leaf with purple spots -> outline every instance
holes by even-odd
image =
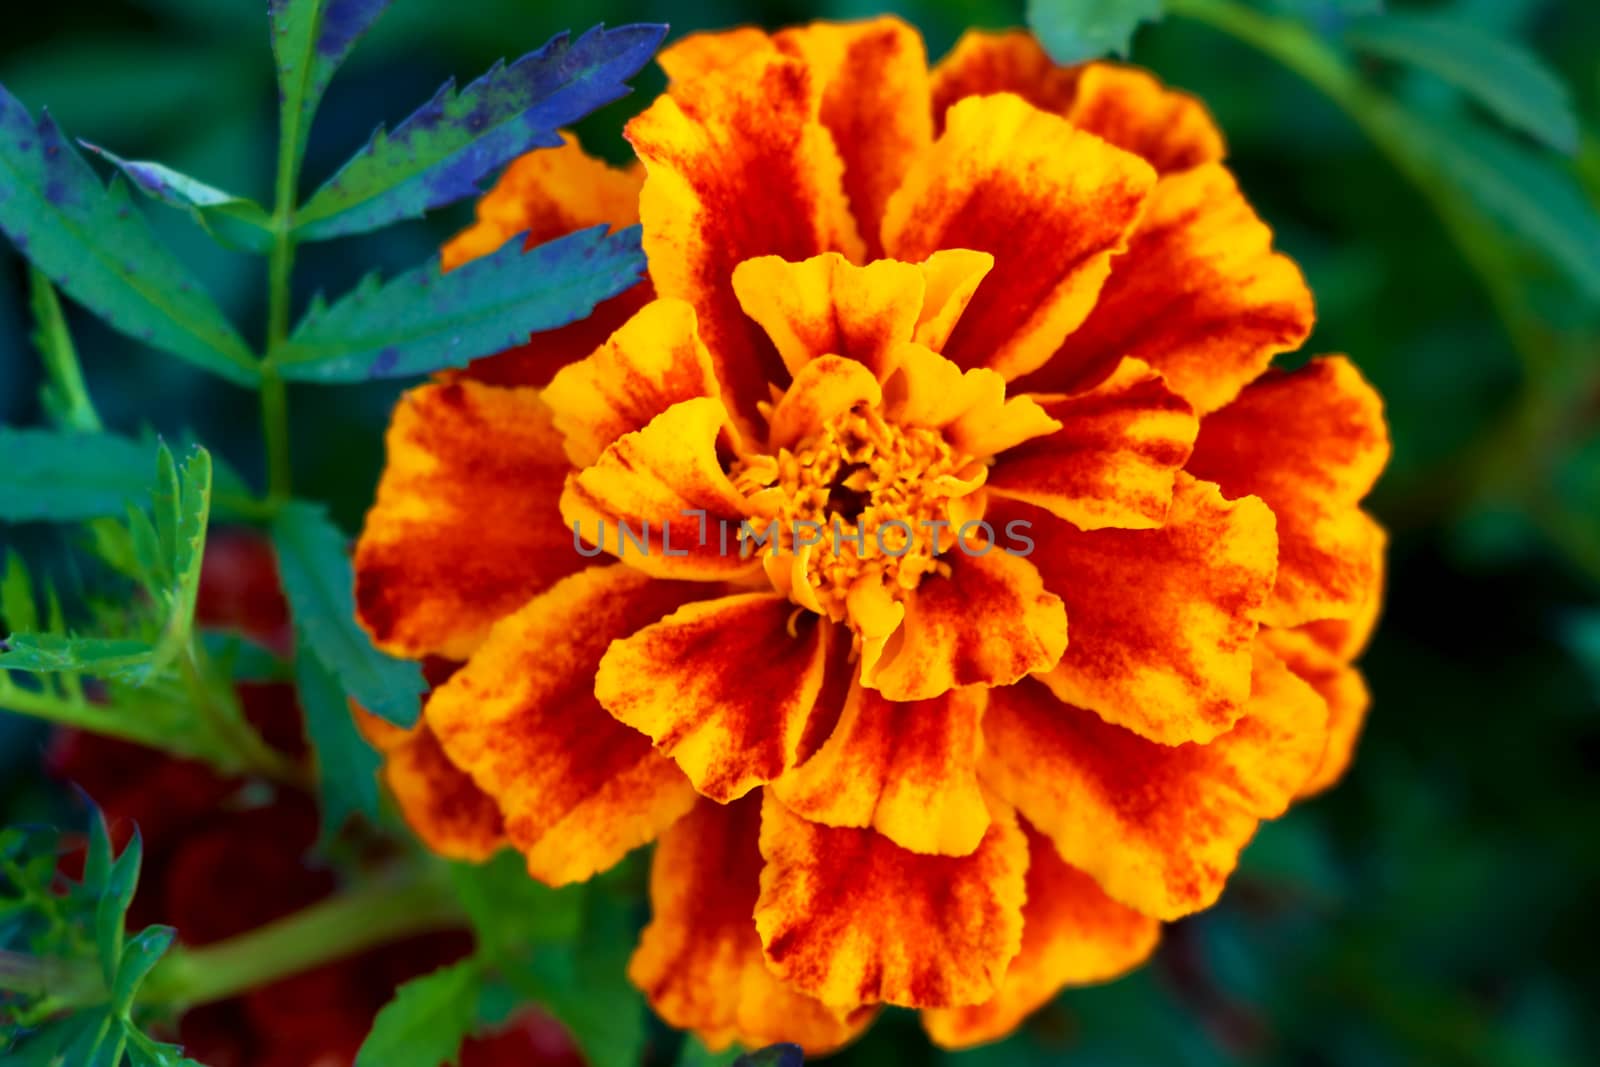
[[[279,78],[284,145],[298,159],[303,153],[314,114],[336,70],[343,63],[358,42],[390,5],[393,0],[269,0],[268,8],[273,50]]]
[[[296,215],[295,236],[301,240],[327,239],[376,229],[477,194],[481,183],[496,170],[533,148],[560,145],[558,130],[630,92],[626,82],[652,58],[666,30],[662,25],[634,25],[610,30],[597,26],[574,41],[562,33],[536,51],[509,65],[499,64],[458,93],[452,81],[391,132],[380,128],[363,150],[341,168]]]
[[[125,160],[101,147],[80,141],[86,149],[113,164],[142,192],[161,202],[186,212],[221,244],[239,250],[261,253],[269,252],[273,239],[271,217],[261,206],[248,199],[237,197],[155,162]]]
[[[285,379],[336,383],[427,374],[524,343],[532,332],[557,328],[587,316],[597,304],[637,284],[645,265],[638,226],[610,234],[600,225],[559,238],[524,252],[522,237],[514,238],[497,252],[443,274],[432,260],[384,284],[374,274],[330,307],[318,299],[275,358]]]
[[[20,251],[62,290],[118,330],[247,387],[255,385],[260,375],[249,348],[198,282],[158,241],[120,177],[106,187],[45,111],[36,121],[19,101],[0,86],[0,228]]]

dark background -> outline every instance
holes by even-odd
[[[1263,828],[1220,906],[1171,929],[1155,964],[1113,986],[1069,993],[1011,1043],[955,1058],[957,1064],[1472,1064],[1537,1067],[1600,1062],[1600,914],[1600,317],[1511,233],[1496,233],[1500,282],[1519,302],[1521,350],[1425,198],[1322,97],[1268,60],[1204,27],[1172,20],[1141,32],[1133,58],[1206,99],[1225,131],[1245,190],[1310,277],[1320,317],[1309,351],[1348,351],[1386,396],[1396,456],[1371,505],[1393,534],[1388,610],[1366,664],[1376,703],[1353,772],[1340,788]],[[31,108],[48,105],[66,130],[130,158],[157,159],[231,191],[270,201],[276,106],[262,0],[63,0],[7,7],[0,47],[0,79]],[[499,57],[523,54],[562,28],[658,19],[681,31],[899,11],[921,26],[936,57],[967,27],[1018,24],[1021,0],[833,0],[817,5],[761,0],[399,0],[335,82],[316,125],[305,170],[307,192],[365,139],[376,121],[397,122],[449,75],[469,80]],[[114,334],[69,308],[93,397],[111,429],[191,432],[257,482],[262,471],[255,397]],[[395,385],[291,391],[296,490],[327,502],[352,531],[371,496]],[[1600,5],[1587,0],[1465,0],[1445,6],[1535,48],[1571,87],[1588,134],[1575,167],[1592,202],[1600,202]],[[300,255],[301,302],[317,288],[339,293],[374,265],[391,271],[422,261],[471,216],[467,205],[373,237],[310,245]],[[159,228],[254,339],[264,328],[263,262],[217,249],[181,215],[156,207]],[[23,265],[0,247],[0,421],[24,426],[40,419]],[[0,719],[7,816],[32,807],[38,733]],[[908,1015],[889,1017],[845,1058],[864,1065],[934,1061]],[[624,159],[620,123],[662,86],[653,69],[635,94],[579,128],[592,152]],[[1451,94],[1425,78],[1373,67],[1371,74],[1419,109],[1455,107]],[[49,569],[61,552],[47,528],[0,528],[0,536]]]

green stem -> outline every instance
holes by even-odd
[[[55,414],[70,429],[97,434],[103,430],[103,425],[88,393],[76,352],[54,287],[47,276],[36,268],[30,268],[30,276],[34,310],[38,321],[39,347],[51,393],[59,409]]]
[[[280,134],[273,219],[274,240],[269,259],[266,353],[261,366],[261,407],[268,468],[268,501],[275,504],[289,499],[292,489],[286,386],[275,365],[276,355],[288,336],[291,310],[291,286],[295,248],[293,233],[300,151],[297,108],[284,114]]]
[[[432,876],[432,867],[426,876],[402,884],[380,878],[272,923],[225,941],[197,948],[178,948],[160,963],[140,992],[141,1003],[165,1005],[180,1011],[224,999],[277,980],[408,936],[461,927],[465,922],[446,881]]]

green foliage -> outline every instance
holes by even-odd
[[[612,30],[596,27],[572,43],[563,33],[538,50],[508,65],[499,64],[458,93],[451,81],[391,133],[380,127],[366,147],[346,164],[296,214],[295,237],[305,241],[343,236],[383,227],[478,193],[480,180],[531,148],[560,145],[558,129],[629,92],[625,82],[649,61],[666,29],[659,26],[627,26]]]
[[[125,183],[116,179],[107,189],[46,112],[35,122],[21,103],[0,86],[0,230],[61,288],[117,329],[242,385],[253,385],[257,374],[247,346],[193,277],[160,244],[130,199]]]
[[[521,854],[504,849],[484,864],[451,864],[452,885],[459,900],[473,926],[480,952],[492,958],[506,958],[529,944],[571,941],[582,930],[586,892],[580,885],[554,889],[530,878]]]
[[[1465,92],[1507,124],[1565,153],[1575,152],[1578,141],[1578,125],[1567,88],[1534,56],[1523,48],[1449,16],[1392,14],[1356,22],[1346,32],[1346,39],[1360,51],[1426,70]]]
[[[281,371],[287,379],[332,383],[417,375],[464,365],[473,359],[525,343],[531,332],[553,329],[588,315],[596,304],[634,285],[645,267],[637,226],[609,236],[603,225],[562,237],[524,253],[520,236],[513,239],[493,255],[477,259],[441,276],[433,260],[383,285],[374,275],[331,307],[316,302],[278,355]]]
[[[1141,23],[1159,20],[1163,13],[1163,0],[1027,0],[1027,22],[1047,51],[1058,63],[1071,64],[1093,59],[1109,54],[1125,57],[1129,54],[1133,35]]]
[[[283,152],[296,160],[303,155],[315,112],[334,74],[361,39],[388,7],[393,0],[270,0],[268,10],[271,26],[272,47],[277,67],[281,104],[280,125],[284,137]]]
[[[800,1067],[805,1062],[803,1052],[799,1045],[785,1043],[771,1046],[741,1056],[734,1061],[734,1067]]]
[[[300,642],[300,658],[314,657],[348,697],[368,711],[398,725],[410,727],[416,721],[425,685],[420,668],[415,662],[398,660],[377,650],[356,622],[353,573],[344,536],[319,507],[298,501],[283,508],[273,520],[271,531],[282,580]]]
[[[190,1064],[176,1047],[158,1044],[142,1032],[134,1011],[138,990],[174,941],[174,929],[155,925],[128,937],[124,920],[138,880],[142,851],[137,831],[120,855],[114,853],[103,815],[95,808],[90,814],[87,848],[81,881],[71,882],[57,866],[61,849],[55,833],[33,833],[13,828],[0,832],[0,953],[6,956],[1,988],[11,995],[0,1001],[0,1049],[11,1063],[58,1067],[121,1067],[125,1058],[136,1067],[149,1064],[174,1067]]]
[[[125,160],[102,148],[85,142],[84,147],[116,166],[139,190],[154,199],[185,212],[225,247],[264,254],[271,246],[273,237],[271,217],[260,205],[217,189],[159,163]]]
[[[88,396],[78,366],[77,355],[55,289],[43,273],[35,268],[30,270],[31,303],[35,324],[34,342],[43,362],[46,381],[41,393],[41,404],[53,422],[67,431],[97,435],[103,428]]]
[[[474,1026],[483,974],[475,960],[469,959],[404,983],[389,1004],[381,1010],[357,1057],[356,1067],[438,1067],[443,1063],[456,1064],[459,1047]]]
[[[110,434],[34,429],[18,429],[0,426],[0,453],[8,458],[0,470],[0,521],[68,521],[121,515],[130,501],[148,497],[152,487],[152,446]]]
[[[341,681],[318,656],[304,651],[295,660],[294,673],[308,737],[316,756],[319,808],[322,824],[322,842],[325,848],[354,814],[376,821],[379,811],[378,771],[382,762],[378,754],[360,735],[352,715],[352,710]],[[303,646],[307,638],[302,630],[298,636]]]

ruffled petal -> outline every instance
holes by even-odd
[[[951,567],[948,576],[929,575],[905,598],[905,620],[874,662],[862,661],[862,682],[891,700],[908,701],[932,699],[952,689],[973,685],[1002,686],[1056,665],[1067,645],[1067,614],[1061,598],[1047,590],[1034,564],[968,530],[963,540],[939,558]],[[952,542],[962,533],[947,530]]]
[[[797,374],[794,381],[773,409],[770,420],[769,445],[772,450],[792,448],[806,436],[819,432],[828,421],[862,404],[877,406],[882,398],[881,388],[871,370],[856,361],[839,356],[823,356],[808,363]]]
[[[360,620],[381,649],[407,657],[435,654],[462,660],[481,642],[492,624],[585,563],[573,549],[570,530],[558,523],[556,506],[568,468],[549,410],[533,390],[496,388],[466,381],[415,388],[401,397],[386,437],[388,459],[354,556],[357,607]]]
[[[1352,762],[1371,701],[1370,693],[1361,672],[1329,651],[1307,627],[1294,630],[1263,629],[1261,639],[1292,671],[1316,690],[1327,703],[1329,713],[1327,744],[1316,770],[1300,790],[1299,797],[1306,797],[1325,791],[1339,782]]]
[[[588,357],[558,372],[542,395],[554,414],[554,425],[563,435],[567,457],[579,468],[591,466],[611,444],[623,435],[643,429],[650,421],[677,402],[703,397],[720,398],[710,355],[699,337],[693,307],[680,300],[660,299],[645,306]]]
[[[643,173],[640,168],[616,169],[586,154],[572,135],[564,132],[562,147],[537,150],[517,159],[477,205],[477,222],[443,247],[442,260],[445,271],[497,250],[518,233],[526,233],[529,247],[602,223],[618,228],[636,224]],[[464,378],[502,386],[544,386],[561,367],[587,356],[653,296],[650,284],[643,282],[597,306],[589,316],[563,327],[533,334],[528,343],[474,361],[461,370],[445,372],[441,377],[451,380]]]
[[[702,794],[724,803],[780,776],[794,765],[807,722],[816,705],[835,628],[775,593],[753,593],[694,603],[616,643],[607,651],[594,681],[598,700],[620,721],[650,736],[659,751],[675,760]]]
[[[989,457],[1030,439],[1047,435],[1062,428],[1031,397],[1007,396],[1006,380],[998,373],[986,368],[963,369],[922,343],[901,344],[892,357],[895,371],[885,386],[885,414],[896,424],[943,430],[946,441],[959,452],[974,457]]]
[[[1297,266],[1286,256],[1272,252],[1272,233],[1246,202],[1231,174],[1220,164],[1209,164],[1161,179],[1149,199],[1148,209],[1088,318],[1023,386],[1037,392],[1068,391],[1104,377],[1126,356],[1138,357],[1163,375],[1171,387],[1205,414],[1223,406],[1266,369],[1274,355],[1297,348],[1307,338],[1314,320],[1312,297]]]
[[[1160,745],[1106,722],[1092,712],[1062,703],[1034,680],[993,692],[984,725],[985,745],[982,778],[1052,840],[1064,861],[1092,875],[1109,896],[1147,915],[1170,920],[1214,904],[1259,820],[1281,814],[1314,771],[1325,747],[1327,708],[1319,695],[1264,649],[1257,650],[1249,711],[1231,730],[1207,744]]]
[[[753,53],[775,51],[771,37],[762,30],[752,27],[740,27],[725,31],[690,34],[662,49],[655,58],[672,83],[671,88],[733,66]]]
[[[1204,104],[1192,95],[1166,88],[1155,76],[1138,68],[1105,63],[1089,63],[1079,71],[1075,94],[1064,115],[1075,125],[1145,159],[1163,176],[1220,160],[1225,156],[1224,138]]]
[[[1022,945],[994,996],[979,1005],[923,1011],[922,1023],[934,1042],[947,1049],[967,1048],[1004,1037],[1065,987],[1107,982],[1144,963],[1160,940],[1160,922],[1110,899],[1090,876],[1063,861],[1049,840],[1023,822],[1030,849]]]
[[[999,457],[986,482],[991,494],[1021,500],[1043,508],[1083,530],[1111,527],[1142,529],[1159,527],[1167,520],[1176,473],[1188,459],[1199,427],[1191,405],[1168,388],[1162,378],[1141,361],[1128,358],[1104,381],[1086,392],[1064,397],[1035,397],[1043,411],[1061,426],[1056,432],[1026,442]]]
[[[934,126],[942,133],[948,109],[964,98],[1005,93],[1016,94],[1041,110],[1064,116],[1075,98],[1081,67],[1062,67],[1053,62],[1032,34],[1019,30],[999,32],[972,30],[965,33],[947,56],[942,59],[931,74]]]
[[[911,264],[881,259],[861,268],[836,253],[829,253],[794,263],[774,256],[746,260],[733,270],[732,286],[745,313],[759,324],[776,347],[790,375],[798,375],[808,363],[830,353],[865,364],[881,381],[893,367],[889,358],[896,347],[911,340],[923,306],[925,284],[922,270]]]
[[[993,821],[976,851],[960,857],[922,855],[902,849],[874,830],[828,828],[791,814],[767,789],[762,810],[760,849],[765,860],[754,917],[770,966],[781,981],[830,1005],[852,1005],[883,1002],[913,1007],[946,1007],[980,1002],[990,997],[1021,944],[1027,845],[1011,808],[992,800]]]
[[[768,384],[787,380],[783,365],[770,341],[740,308],[731,283],[734,266],[747,259],[772,254],[795,263],[826,251],[842,251],[851,259],[861,259],[862,246],[843,191],[843,163],[819,117],[820,88],[804,64],[778,55],[753,53],[730,69],[685,82],[628,123],[626,133],[648,173],[639,203],[651,278],[659,295],[684,299],[693,305],[730,406],[753,426],[758,403],[768,398]]]
[[[883,251],[878,241],[879,226],[890,197],[900,187],[911,161],[931,143],[933,135],[927,58],[919,31],[893,16],[848,23],[819,22],[782,31],[773,38],[777,48],[806,62],[822,91],[820,119],[828,129],[844,163],[844,188],[866,244],[866,259],[878,259]]]
[[[594,465],[568,478],[559,502],[567,536],[597,546],[645,573],[672,578],[714,580],[752,573],[760,562],[743,559],[726,537],[710,533],[716,523],[720,535],[754,513],[752,504],[727,476],[717,450],[734,438],[725,406],[714,397],[681,401],[655,417],[644,428],[613,441]],[[565,557],[578,555],[570,542],[565,547]]]
[[[383,777],[408,825],[431,850],[445,858],[475,862],[485,861],[507,843],[502,815],[494,799],[479,789],[470,776],[450,761],[424,717],[412,730],[399,729],[357,708],[356,715],[363,735],[384,754]]]
[[[1276,549],[1272,512],[1256,498],[1225,501],[1215,486],[1179,473],[1167,522],[1161,529],[1080,531],[1042,512],[1031,511],[1032,561],[1044,576],[1046,586],[1064,599],[1073,637],[1058,666],[1042,677],[1062,700],[1094,710],[1105,719],[1165,745],[1208,740],[1229,729],[1244,710],[1250,691],[1251,649],[1274,576]]]
[[[1272,372],[1250,387],[1234,403],[1204,420],[1189,470],[1218,483],[1227,496],[1257,495],[1277,514],[1280,548],[1277,584],[1263,620],[1277,626],[1293,626],[1316,619],[1351,618],[1372,601],[1380,575],[1383,532],[1358,506],[1388,461],[1391,446],[1379,396],[1345,357],[1324,357],[1292,373]]]
[[[837,1012],[779,982],[767,966],[753,920],[762,862],[758,844],[762,803],[753,796],[723,806],[704,800],[663,834],[653,857],[650,884],[652,918],[628,967],[629,977],[645,994],[654,1010],[671,1026],[694,1031],[711,1050],[719,1051],[736,1041],[750,1049],[781,1042],[796,1042],[810,1055],[822,1055],[848,1042],[871,1022],[872,1008]]]
[[[995,258],[987,253],[964,249],[944,249],[934,253],[917,265],[925,279],[925,293],[913,340],[935,352],[941,351],[983,280],[993,268]]]
[[[949,110],[945,134],[911,166],[906,181],[890,201],[882,228],[887,255],[916,262],[941,249],[964,248],[993,254],[994,267],[969,304],[944,347],[944,354],[963,367],[987,366],[1012,379],[1038,367],[1088,315],[1111,268],[1111,255],[1122,250],[1155,181],[1154,172],[1143,162],[1012,95],[964,99]]]
[[[982,688],[953,690],[928,701],[897,703],[858,685],[852,688],[842,716],[832,734],[815,755],[773,783],[771,788],[789,809],[803,818],[830,826],[874,828],[902,847],[922,854],[967,855],[977,848],[991,821],[977,781],[976,768],[981,744],[980,723],[987,696]]]
[[[595,673],[609,644],[673,611],[699,591],[694,585],[653,580],[624,566],[597,567],[569,577],[496,626],[480,651],[430,698],[424,713],[450,761],[467,772],[500,805],[509,841],[526,854],[531,875],[552,885],[580,881],[612,866],[630,850],[648,842],[691,808],[695,790],[672,762],[654,751],[647,737],[619,723],[593,698]]]

